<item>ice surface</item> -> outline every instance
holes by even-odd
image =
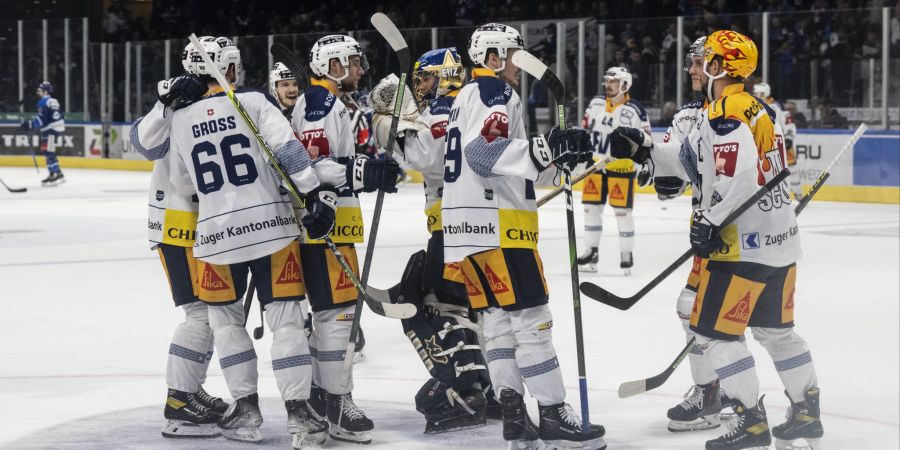
[[[161,438],[166,356],[171,332],[184,315],[172,305],[159,260],[146,243],[146,192],[150,173],[66,170],[67,184],[53,188],[40,188],[38,175],[28,168],[0,168],[0,176],[7,184],[29,186],[26,194],[0,193],[0,365],[0,448],[193,448],[255,448],[226,440],[178,441]],[[814,202],[799,218],[805,256],[800,263],[797,294],[797,331],[809,342],[820,380],[827,449],[900,449],[900,305],[900,214],[897,206]],[[687,264],[626,313],[585,299],[583,307],[591,420],[606,426],[609,449],[696,449],[720,430],[675,435],[666,431],[665,410],[679,401],[691,382],[688,367],[682,367],[659,390],[623,400],[615,396],[619,383],[660,373],[685,343],[674,303],[689,270]],[[414,409],[413,397],[427,375],[397,322],[366,312],[363,318],[367,341],[366,359],[356,366],[354,399],[376,422],[372,449],[504,448],[498,422],[485,428],[435,436],[423,435],[424,421]],[[636,198],[636,244],[633,276],[620,275],[614,216],[606,211],[599,274],[581,277],[620,293],[633,293],[687,248],[688,198],[663,203],[642,194]],[[561,196],[541,209],[541,251],[550,287],[555,323],[554,337],[570,400],[578,409],[577,369],[563,202]],[[423,247],[427,238],[421,186],[410,184],[386,199],[371,284],[386,289],[398,280],[408,255]],[[257,345],[266,443],[258,448],[289,448],[284,412],[271,371],[268,333]],[[761,347],[750,338],[772,426],[779,423],[788,404],[773,365]],[[206,386],[211,393],[227,397],[221,371],[213,361]],[[370,215],[375,196],[367,195],[362,204]],[[358,448],[351,444],[329,442],[328,448]],[[247,325],[255,328],[260,320],[255,312]],[[536,418],[536,405],[530,400],[531,415]]]

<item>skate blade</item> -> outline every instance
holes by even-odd
[[[294,450],[298,450],[312,448],[315,446],[319,446],[325,442],[326,438],[326,431],[315,433],[305,433],[307,432],[292,433],[292,446]]]
[[[541,450],[542,448],[541,441],[537,440],[517,440],[515,441],[508,441],[508,450]]]
[[[438,429],[434,428],[425,430],[424,434],[432,435],[458,431],[478,428],[485,427],[487,423],[485,419],[485,421],[452,427]]]
[[[541,450],[603,450],[607,448],[607,445],[602,437],[583,441],[555,440],[544,440]]]
[[[328,431],[328,435],[333,439],[340,441],[364,445],[370,444],[372,441],[371,432],[367,431],[359,432],[350,432],[332,423]]]
[[[793,440],[784,440],[776,438],[775,441],[775,446],[776,450],[822,450],[822,446],[821,439],[811,438],[800,438]]]
[[[632,272],[630,268],[625,268],[623,269],[622,269],[624,277],[625,276],[629,276],[633,273]]]
[[[260,442],[263,438],[262,434],[258,427],[240,427],[233,429],[220,429],[222,435],[227,439],[244,442]]]
[[[196,424],[188,422],[175,420],[169,420],[161,432],[163,437],[177,439],[197,439],[214,438],[221,435],[220,431],[215,423],[209,424]]]
[[[717,415],[711,415],[691,421],[681,421],[669,420],[668,429],[671,432],[687,432],[705,430],[718,428],[722,423]]]
[[[597,273],[598,269],[596,265],[579,265],[578,267],[578,271],[580,272],[587,273]]]
[[[357,364],[365,359],[365,353],[362,351],[358,352],[355,352],[354,355],[353,360],[353,364]]]

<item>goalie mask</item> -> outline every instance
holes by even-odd
[[[437,49],[426,52],[416,60],[413,72],[413,78],[416,100],[420,107],[424,107],[424,102],[432,100],[438,96],[442,96],[462,87],[464,79],[464,69],[455,47]],[[433,76],[434,82],[428,86]]]
[[[338,83],[349,75],[350,69],[350,57],[355,56],[359,56],[361,66],[363,71],[368,71],[369,67],[366,57],[359,44],[354,38],[344,35],[330,35],[319,39],[313,46],[310,51],[309,62],[309,66],[315,76],[322,77],[326,77]],[[337,78],[329,74],[330,61],[337,58],[344,69],[344,74]]]
[[[470,39],[468,47],[469,55],[473,62],[487,68],[487,58],[489,49],[495,49],[502,62],[500,69],[494,69],[495,72],[500,72],[505,69],[508,56],[508,49],[524,49],[524,41],[519,31],[512,27],[506,25],[495,23],[488,23],[477,28],[473,33]]]

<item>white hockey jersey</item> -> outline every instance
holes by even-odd
[[[172,165],[170,179],[181,192],[196,192],[199,199],[199,212],[194,253],[195,258],[214,264],[229,264],[248,261],[272,254],[300,236],[300,227],[291,207],[291,199],[276,172],[272,169],[250,130],[240,117],[223,92],[216,93],[175,112],[172,119],[171,136]],[[258,91],[235,94],[251,118],[257,125],[262,137],[301,192],[308,192],[318,186],[318,180],[308,155],[294,135],[289,124],[280,111]]]
[[[611,100],[601,95],[595,96],[590,102],[585,111],[582,122],[582,127],[588,130],[591,134],[595,152],[595,159],[608,161],[605,169],[617,172],[634,172],[634,163],[627,159],[618,160],[610,155],[609,148],[610,143],[609,136],[617,127],[639,128],[649,135],[651,131],[650,124],[643,106],[625,94],[623,102],[618,104],[613,104]]]
[[[726,87],[722,97],[709,105],[700,118],[697,129],[684,141],[680,154],[681,159],[699,202],[698,210],[712,223],[718,225],[734,210],[786,167],[786,153],[783,134],[775,119],[775,112],[750,94],[744,92],[741,83]],[[801,255],[798,226],[791,203],[787,181],[784,181],[720,232],[726,245],[722,252],[713,254],[710,260],[751,262],[777,267],[786,266],[797,261]]]
[[[767,97],[764,102],[775,111],[776,120],[783,130],[784,137],[787,148],[791,151],[793,150],[793,143],[796,139],[796,135],[797,129],[790,112],[785,109],[782,104],[777,101],[772,97]]]
[[[183,247],[193,247],[195,239],[198,208],[198,201],[195,194],[178,192],[170,181],[170,167],[172,160],[172,153],[168,151],[170,143],[170,129],[172,121],[172,111],[158,101],[147,115],[136,120],[130,130],[130,141],[133,148],[146,157],[158,157],[164,152],[165,156],[155,160],[148,197],[148,226],[149,240],[152,247],[161,243]]]
[[[309,87],[298,98],[291,120],[291,126],[312,159],[323,158],[332,158],[343,164],[350,162],[356,155],[356,139],[350,119],[350,111],[338,97],[336,92],[329,91],[330,84],[313,78]],[[344,184],[338,191],[339,196],[335,225],[330,236],[335,243],[361,243],[364,239],[364,229],[363,218],[357,194],[353,192],[349,184]],[[306,239],[308,243],[324,243],[323,240]]]
[[[447,127],[442,208],[445,263],[459,262],[468,255],[496,248],[537,248],[538,228],[534,184],[557,181],[558,172],[552,167],[540,173],[530,157],[530,143],[525,132],[521,99],[511,86],[501,80],[490,69],[473,69],[473,79],[462,88],[452,106]]]
[[[681,146],[684,141],[697,127],[698,121],[706,106],[706,102],[698,100],[683,105],[678,109],[673,117],[672,123],[668,128],[661,142],[656,142],[651,153],[654,177],[662,177],[671,176],[680,178],[686,182],[690,182],[679,157]]]

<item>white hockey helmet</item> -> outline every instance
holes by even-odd
[[[753,93],[754,95],[763,99],[766,99],[771,96],[771,87],[768,83],[763,82],[753,85]]]
[[[192,63],[193,61],[196,75],[212,75],[214,70],[224,75],[231,66],[234,65],[236,79],[242,70],[240,51],[228,37],[217,37],[206,41],[201,40],[200,44],[210,57],[215,67],[208,67],[200,54],[196,51],[190,52]]]
[[[607,69],[603,77],[604,82],[615,80],[618,80],[620,83],[619,87],[620,93],[626,93],[632,85],[633,78],[629,71],[624,67],[618,66]]]
[[[469,55],[473,62],[487,68],[487,58],[489,49],[495,49],[503,63],[499,69],[495,69],[496,73],[505,69],[509,49],[524,49],[524,41],[519,31],[512,27],[503,24],[495,23],[488,23],[477,28],[473,33],[469,41],[468,48]]]
[[[324,76],[338,83],[349,75],[350,56],[359,56],[361,65],[363,70],[367,71],[369,68],[367,60],[358,42],[354,38],[344,35],[328,35],[318,40],[313,46],[310,51],[309,66],[314,75],[321,77]],[[336,78],[329,74],[329,65],[331,60],[337,58],[345,70],[343,76]]]
[[[269,93],[277,98],[276,91],[276,86],[279,81],[294,80],[295,78],[292,72],[281,62],[276,62],[269,74]]]
[[[196,74],[196,63],[192,59],[191,55],[194,50],[194,46],[192,42],[188,42],[183,51],[181,55],[181,62],[184,69],[186,73],[191,74]],[[215,37],[211,36],[202,36],[197,39],[201,42],[211,42],[215,40]]]

